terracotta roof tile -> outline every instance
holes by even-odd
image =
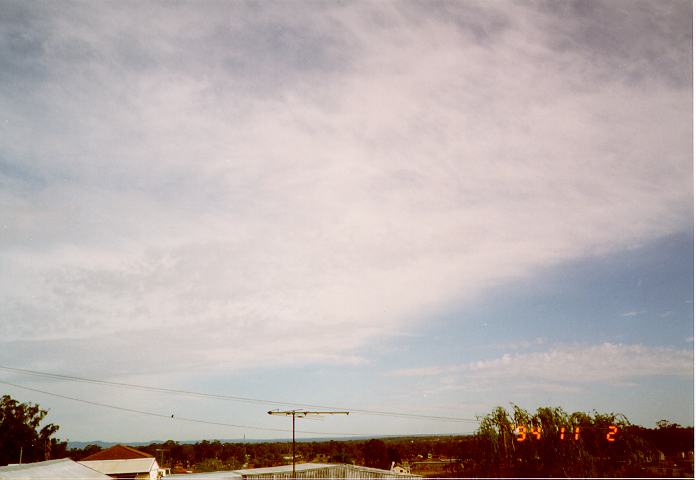
[[[134,448],[122,445],[116,445],[91,455],[82,459],[82,461],[103,460],[116,460],[127,459],[146,458],[150,458],[153,456]]]

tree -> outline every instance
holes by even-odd
[[[365,466],[377,468],[388,468],[389,463],[389,455],[386,444],[382,440],[372,439],[363,445],[363,454]]]
[[[40,408],[38,404],[21,403],[7,395],[3,395],[0,401],[0,465],[5,465],[11,463],[19,463],[21,455],[23,463],[32,462],[50,459],[53,451],[55,456],[62,456],[65,452],[66,442],[60,442],[50,437],[59,430],[59,426],[50,423],[43,426],[40,426],[49,411]]]
[[[79,461],[87,457],[97,453],[103,449],[98,445],[94,444],[90,444],[82,448],[73,448],[66,452],[70,458],[76,461]],[[58,458],[58,455],[52,454],[53,458]]]
[[[653,448],[638,436],[627,433],[632,429],[626,417],[620,414],[608,414],[576,412],[569,414],[559,407],[542,407],[532,414],[514,404],[512,414],[500,406],[483,418],[476,436],[479,475],[539,477],[547,476],[562,477],[589,477],[628,474],[653,455]]]
[[[503,407],[498,407],[482,418],[476,437],[476,445],[477,455],[481,470],[497,476],[510,477],[511,457],[515,447],[514,440],[514,420]]]
[[[682,427],[681,425],[662,419],[655,424],[657,428],[645,431],[644,436],[650,440],[661,452],[668,456],[675,456],[683,452],[693,451],[694,445],[694,432],[693,427]]]

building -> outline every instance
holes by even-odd
[[[396,465],[393,461],[392,464],[390,471],[394,473],[401,474],[410,474],[410,467],[403,466],[399,465]]]
[[[130,459],[118,460],[103,460],[81,461],[79,463],[91,469],[102,473],[114,479],[151,480],[157,480],[159,476],[159,466],[153,456],[149,458]]]
[[[109,476],[111,478],[120,479],[157,480],[161,475],[159,466],[155,458],[151,455],[128,446],[120,445],[116,445],[84,458],[78,463],[91,469]]]
[[[11,465],[0,467],[0,480],[113,480],[109,476],[91,469],[68,458],[55,460],[32,463]]]
[[[421,478],[417,475],[405,474],[379,469],[360,466],[343,464],[330,464],[304,463],[295,465],[296,474],[294,478],[303,479],[368,479]],[[293,465],[283,465],[283,466],[204,473],[199,473],[179,475],[173,475],[167,478],[174,480],[270,480],[293,479]]]
[[[143,452],[134,448],[118,444],[81,459],[81,461],[112,460],[120,460],[146,458],[153,458],[153,456],[145,452]]]

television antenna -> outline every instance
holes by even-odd
[[[311,415],[339,415],[341,414],[348,415],[349,411],[319,411],[297,410],[280,411],[278,410],[272,410],[267,412],[270,415],[277,415],[292,416],[292,457],[293,461],[292,478],[295,479],[296,475],[295,465],[296,461],[295,452],[295,419],[307,417]]]
[[[163,467],[164,465],[164,460],[163,462],[164,456],[164,452],[169,452],[170,449],[162,448],[158,448],[154,449],[158,452],[160,452],[161,456],[160,467]]]

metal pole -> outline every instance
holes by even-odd
[[[293,471],[292,478],[296,480],[295,461],[296,463],[295,456],[295,412],[293,412],[292,415],[292,449],[293,467]]]
[[[163,456],[165,451],[169,452],[169,449],[163,449],[159,448],[155,450],[159,452],[160,452],[160,467],[163,467],[164,465],[164,456]]]
[[[343,414],[347,415],[350,413],[346,411],[312,411],[296,410],[282,411],[277,410],[266,412],[270,415],[281,415],[292,416],[292,457],[293,459],[292,478],[296,480],[296,469],[295,446],[296,441],[295,438],[295,419],[297,415],[301,418],[311,415],[324,415]]]

